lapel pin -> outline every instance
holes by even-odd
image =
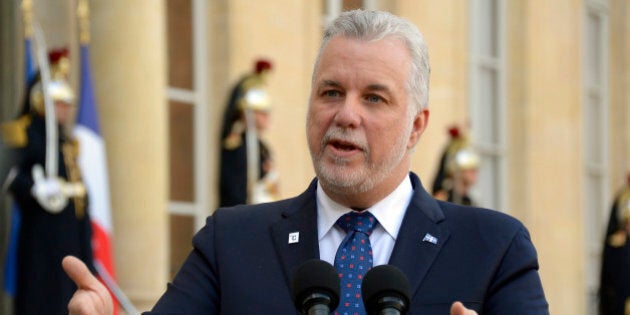
[[[299,232],[293,232],[289,234],[288,241],[289,244],[298,243],[299,241]]]
[[[428,233],[426,233],[423,239],[423,242],[428,242],[433,244],[437,244],[438,239],[432,235]]]

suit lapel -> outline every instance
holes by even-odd
[[[450,232],[438,224],[444,219],[443,214],[437,203],[423,188],[418,178],[412,172],[411,177],[414,188],[414,195],[410,204],[407,210],[391,257],[389,263],[398,267],[407,275],[410,283],[412,296],[419,287],[421,282],[443,246],[449,238]]]
[[[414,189],[414,195],[407,210],[389,263],[398,267],[407,275],[410,283],[412,296],[419,287],[421,282],[443,246],[449,238],[450,232],[438,224],[444,220],[444,215],[436,201],[425,191],[416,175],[412,173],[410,175]],[[319,258],[316,199],[315,192],[317,185],[314,179],[308,189],[294,200],[282,214],[282,218],[276,223],[271,226],[271,235],[289,287],[294,269],[308,259]],[[299,232],[299,242],[289,243],[289,234]]]
[[[317,225],[317,215],[315,191],[316,187],[316,180],[313,180],[308,189],[302,194],[296,198],[282,214],[282,219],[271,226],[271,233],[276,251],[282,264],[282,268],[290,288],[293,270],[302,263],[308,259],[319,258],[319,249]],[[289,235],[295,236],[295,232],[299,235],[297,240],[289,241]]]

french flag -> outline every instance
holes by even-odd
[[[95,263],[103,266],[109,274],[108,276],[115,280],[115,273],[111,241],[112,225],[106,156],[104,141],[101,136],[99,120],[93,86],[90,63],[89,50],[87,45],[81,45],[80,52],[81,56],[81,81],[79,105],[74,133],[79,142],[80,147],[78,161],[89,198],[88,209],[91,218],[93,234],[92,239],[93,254]]]

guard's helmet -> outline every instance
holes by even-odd
[[[61,101],[74,106],[75,98],[75,94],[67,80],[70,68],[70,61],[68,57],[68,52],[67,48],[62,48],[64,49],[53,50],[49,53],[49,57],[51,76],[51,80],[46,87],[46,92],[50,97],[53,102]],[[29,96],[32,108],[40,113],[44,113],[44,98],[41,79],[32,88]]]

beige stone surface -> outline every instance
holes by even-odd
[[[539,253],[540,271],[552,314],[585,314],[585,305],[582,301],[586,291],[584,285],[584,236],[581,197],[583,156],[580,151],[582,139],[580,131],[582,126],[581,83],[580,67],[582,63],[580,51],[581,35],[580,27],[582,18],[581,2],[573,0],[553,1],[528,1],[524,9],[527,14],[524,41],[525,62],[522,67],[526,70],[522,119],[524,124],[525,140],[524,146],[512,153],[524,155],[525,194],[527,223]]]
[[[630,173],[630,133],[630,90],[630,36],[630,2],[622,0],[612,0],[610,4],[610,27],[611,45],[609,53],[610,83],[609,89],[610,117],[609,133],[614,136],[610,138],[610,168],[611,178],[610,185],[615,191],[626,183],[626,178]]]
[[[159,1],[91,1],[92,11],[98,13],[92,15],[92,40],[93,72],[102,124],[102,132],[107,148],[114,231],[114,250],[119,284],[139,310],[147,310],[164,291],[167,280],[168,255],[167,194],[167,117],[164,88],[166,84],[164,4]]]

